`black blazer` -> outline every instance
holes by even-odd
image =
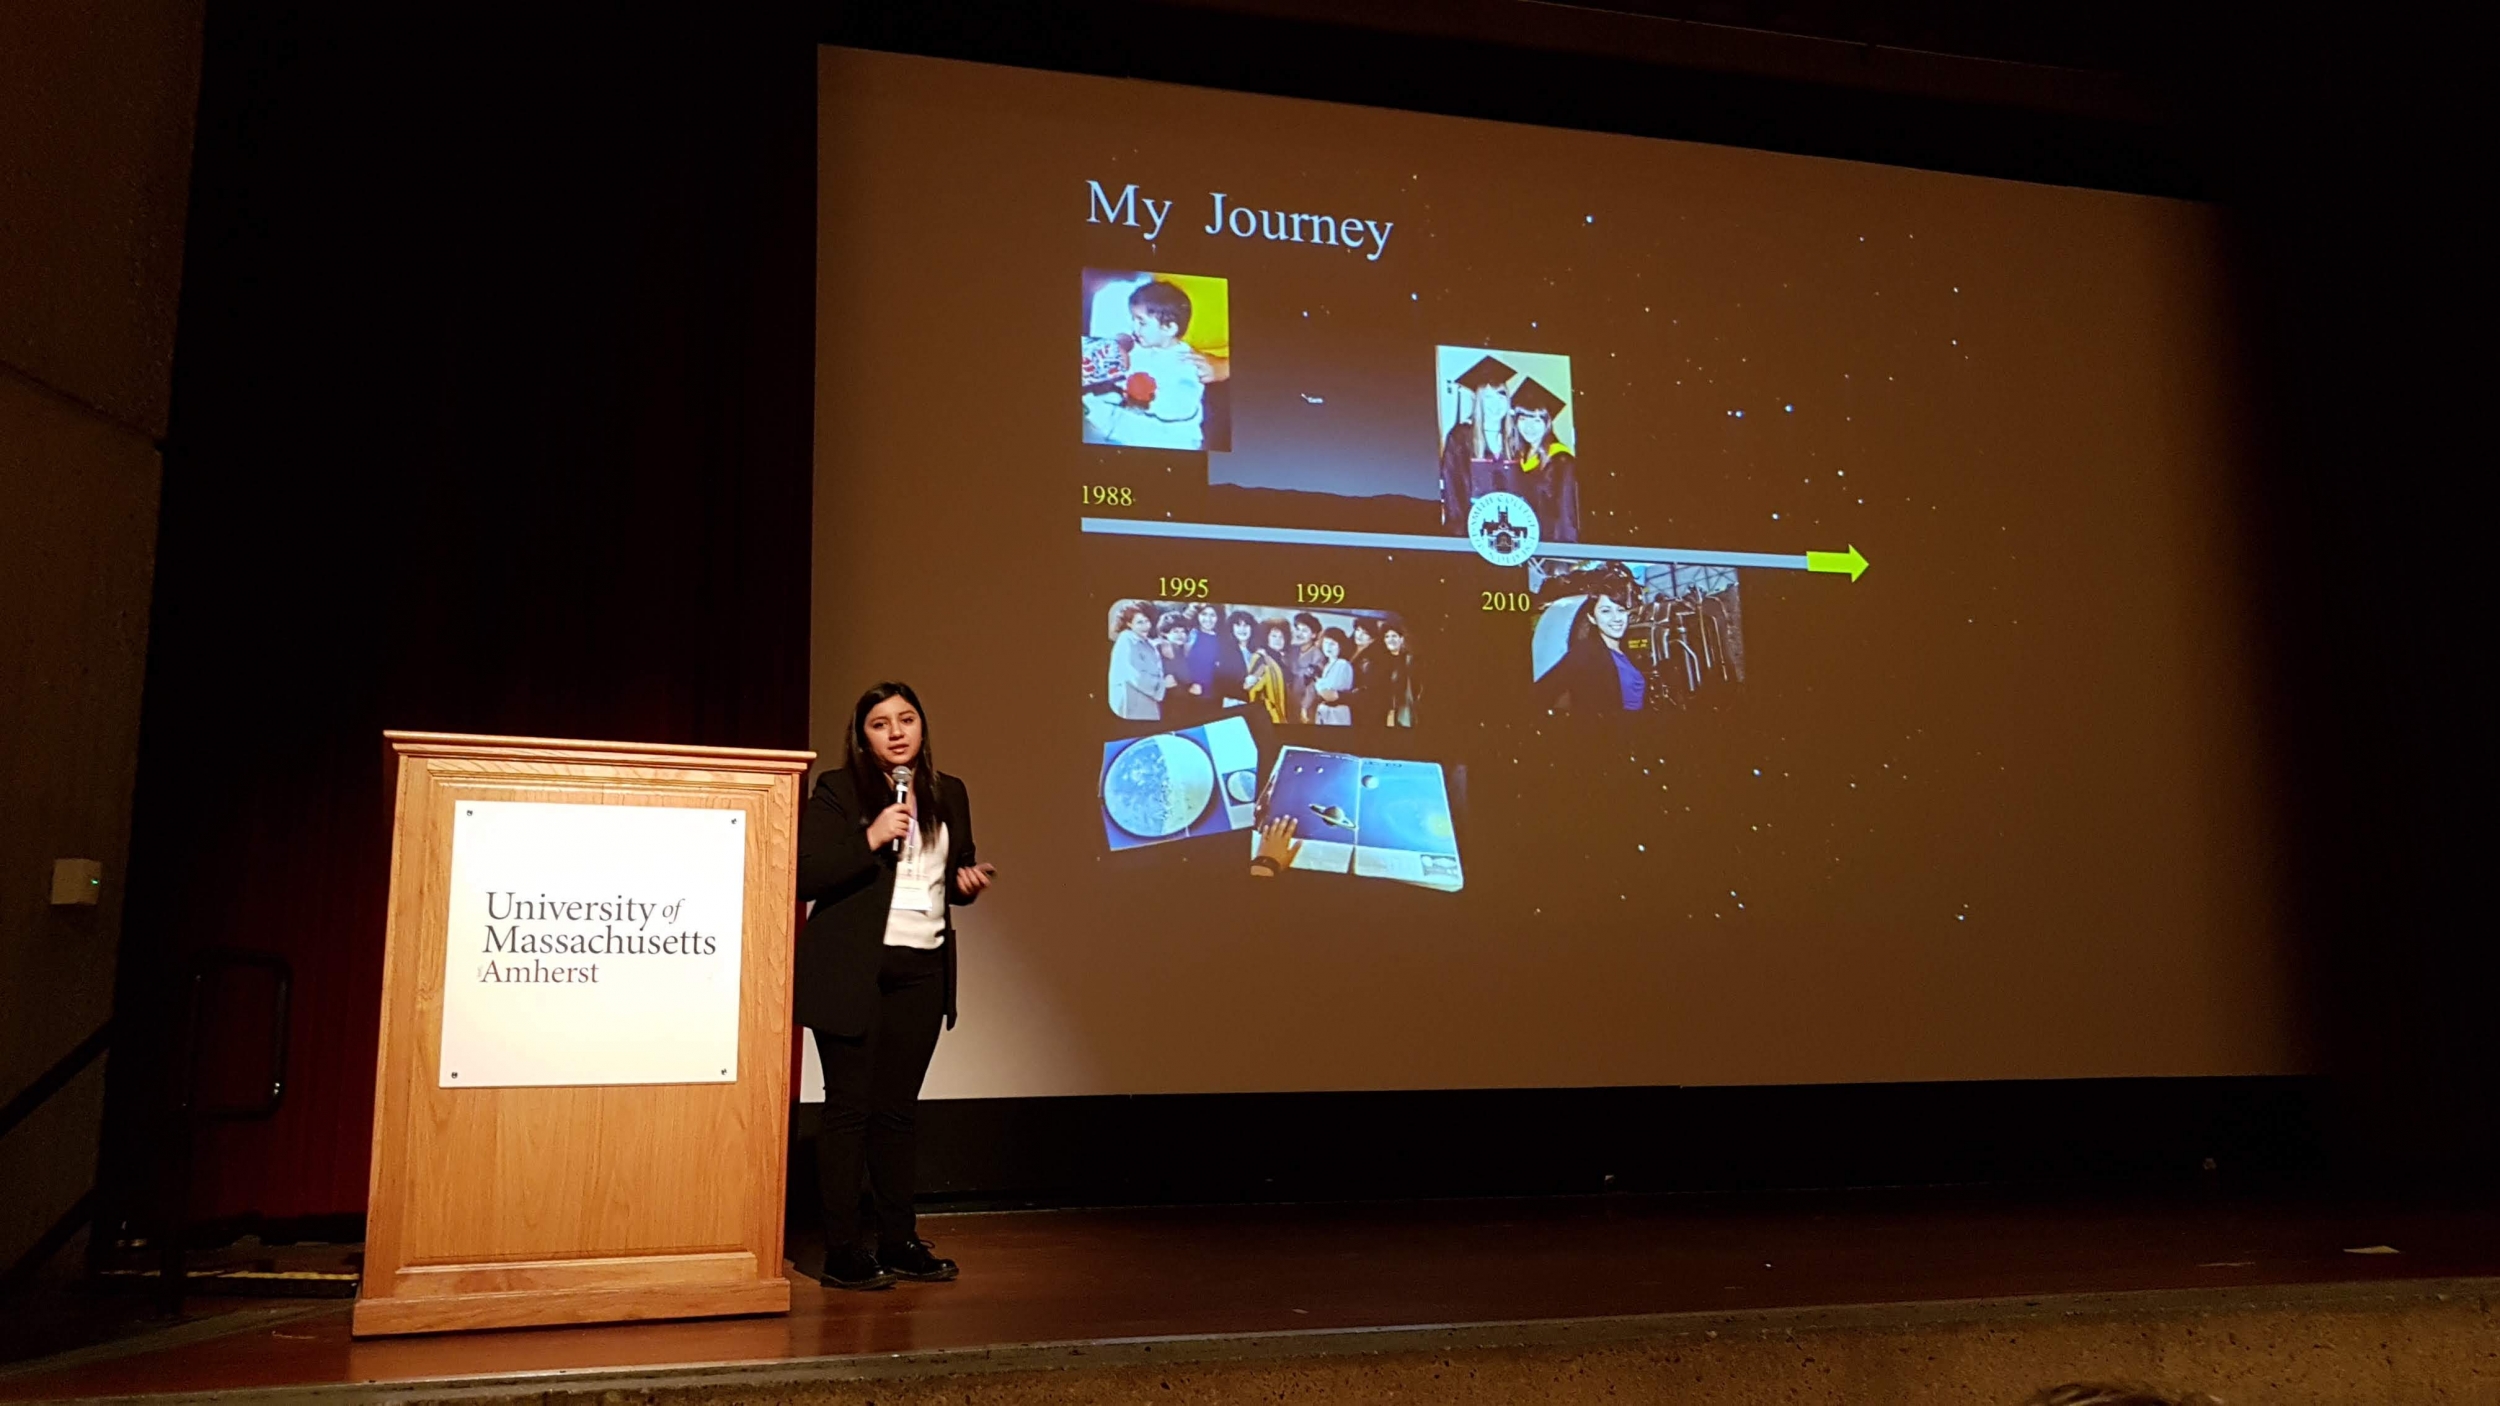
[[[864,829],[892,800],[881,790],[864,805],[846,768],[836,767],[821,773],[800,819],[797,898],[815,903],[796,946],[795,1013],[803,1025],[841,1037],[864,1036],[873,1022],[878,973],[898,862],[891,845],[869,849]],[[956,946],[950,908],[971,902],[956,890],[951,875],[977,861],[967,792],[959,778],[939,774],[937,804],[950,837],[943,940],[946,1024],[951,1029],[956,1017]]]

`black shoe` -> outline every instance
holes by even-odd
[[[899,1278],[916,1282],[938,1282],[951,1281],[957,1277],[960,1269],[955,1261],[934,1256],[930,1242],[923,1240],[912,1241],[880,1246],[877,1257],[882,1266]]]
[[[828,1252],[824,1268],[814,1276],[824,1285],[844,1290],[865,1291],[890,1289],[899,1276],[859,1246],[853,1245]]]

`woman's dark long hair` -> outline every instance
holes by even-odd
[[[1501,440],[1495,455],[1502,461],[1515,466],[1521,464],[1530,453],[1540,452],[1543,446],[1529,443],[1519,429],[1517,414],[1504,415],[1501,428]]]
[[[893,784],[889,770],[875,754],[865,735],[865,724],[872,709],[891,698],[901,697],[919,717],[923,735],[919,750],[912,764],[912,789],[922,841],[933,844],[943,819],[938,803],[938,773],[934,763],[929,716],[913,689],[904,682],[890,681],[873,684],[856,701],[845,761],[863,810],[871,817],[888,803],[877,798],[892,796]]]
[[[1596,624],[1595,615],[1597,605],[1604,592],[1591,591],[1574,614],[1567,637],[1566,655],[1577,654],[1589,649],[1606,650],[1603,633]],[[925,721],[924,717],[924,751],[925,747]],[[864,720],[865,712],[864,707],[861,715]]]

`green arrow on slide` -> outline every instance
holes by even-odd
[[[1867,568],[1868,562],[1852,544],[1845,552],[1809,551],[1805,553],[1808,572],[1817,573],[1846,573],[1854,583]]]

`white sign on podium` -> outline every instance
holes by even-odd
[[[747,848],[744,816],[734,809],[461,801],[454,816],[439,1083],[445,1088],[729,1083],[737,1077],[742,922]]]

